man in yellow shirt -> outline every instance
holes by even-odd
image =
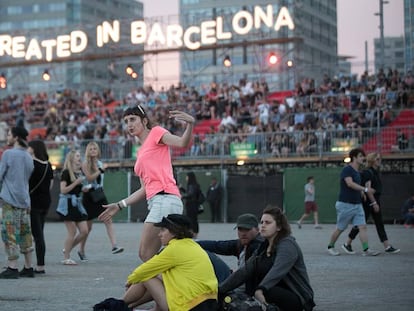
[[[123,298],[128,307],[134,307],[145,303],[154,300],[160,310],[181,311],[209,311],[217,309],[217,302],[218,282],[211,262],[206,252],[192,239],[193,235],[190,228],[191,224],[190,220],[185,216],[177,214],[170,214],[154,225],[161,228],[159,236],[164,247],[158,254],[136,268],[128,277],[126,285],[128,289]]]

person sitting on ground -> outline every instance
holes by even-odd
[[[186,216],[178,214],[170,214],[166,217],[163,217],[161,222],[153,224],[160,229],[159,237],[164,248],[157,254],[136,268],[128,277],[126,284],[127,290],[122,299],[130,309],[153,300],[157,303],[157,310],[167,311],[168,310],[185,311],[189,310],[208,311],[217,309],[217,298],[218,284],[212,264],[206,252],[192,239],[191,222]]]
[[[246,261],[248,260],[261,243],[264,240],[260,237],[257,217],[252,214],[247,213],[239,216],[235,227],[238,231],[238,239],[217,241],[207,240],[201,240],[197,241],[203,249],[220,255],[233,256],[237,257],[238,261],[238,268],[244,266]]]
[[[285,215],[281,209],[275,206],[269,205],[264,209],[260,225],[260,234],[265,239],[255,253],[246,263],[244,267],[236,271],[232,274],[223,282],[219,286],[219,295],[222,297],[242,284],[246,284],[245,292],[250,296],[254,296],[263,306],[265,311],[269,303],[283,310],[296,311],[311,311],[315,305],[313,298],[314,296],[312,288],[310,284],[302,252],[296,241],[291,235],[291,228]]]

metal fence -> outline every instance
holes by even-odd
[[[171,148],[173,160],[199,160],[246,159],[297,158],[306,161],[306,157],[317,157],[321,158],[329,156],[346,154],[350,149],[360,146],[367,152],[393,153],[406,154],[414,153],[414,125],[402,127],[353,129],[335,130],[296,131],[290,132],[283,131],[273,132],[259,132],[252,134],[229,134],[225,133],[215,134],[207,134],[198,142],[193,142],[187,149]],[[105,162],[119,163],[133,161],[139,146],[131,139],[120,140],[110,139],[94,140],[99,144],[101,151],[101,159]],[[65,154],[72,148],[79,149],[83,156],[89,140],[81,140],[83,141],[66,143],[46,142],[52,164],[59,166],[63,164]],[[405,135],[407,140],[398,142],[397,138],[399,128]]]

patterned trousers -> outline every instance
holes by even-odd
[[[3,219],[1,231],[2,239],[5,245],[5,249],[8,256],[8,260],[15,260],[19,258],[19,251],[23,254],[28,253],[33,251],[32,243],[32,236],[30,224],[30,214],[29,209],[16,208],[7,203],[4,202],[2,207],[3,209]]]

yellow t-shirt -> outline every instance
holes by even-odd
[[[207,253],[196,242],[188,238],[183,239],[172,239],[162,251],[135,269],[128,277],[128,282],[133,284],[146,281],[162,273],[163,280],[166,292],[167,301],[170,311],[188,311],[202,302],[209,299],[217,299],[218,285],[212,264]]]

